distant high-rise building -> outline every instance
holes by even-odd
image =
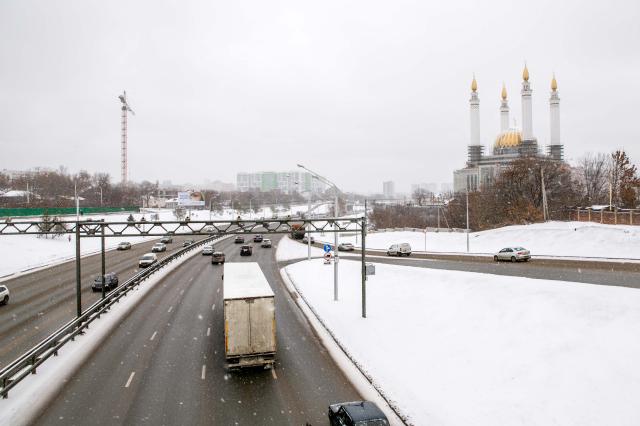
[[[266,172],[244,173],[246,172],[237,173],[237,189],[242,192],[246,192],[252,190],[257,190],[263,192],[268,192],[278,190],[284,193],[301,192],[310,191],[316,193],[323,192],[327,186],[317,179],[314,179],[310,173],[301,171],[291,171],[289,172]]]
[[[383,193],[385,198],[394,198],[395,194],[395,185],[393,181],[387,181],[383,182]]]
[[[438,190],[438,184],[436,183],[421,183],[417,184],[412,184],[411,187],[411,192],[412,194],[419,190],[428,191],[426,192],[436,193]]]

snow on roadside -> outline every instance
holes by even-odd
[[[316,259],[287,266],[286,270],[302,294],[333,333],[383,390],[415,424],[444,425],[493,425],[497,424],[522,425],[558,424],[567,425],[640,425],[640,408],[635,397],[640,391],[640,376],[635,362],[640,356],[640,310],[640,291],[634,289],[481,274],[376,264],[376,274],[367,283],[368,319],[360,317],[360,264],[344,260],[341,267],[340,302],[333,302],[333,269]]]
[[[628,225],[612,225],[584,222],[549,222],[527,225],[509,226],[486,231],[470,233],[470,253],[494,253],[507,246],[522,246],[530,250],[533,256],[558,256],[620,258],[640,258],[640,227]],[[393,231],[391,232],[372,232],[367,235],[367,247],[373,249],[386,249],[392,244],[404,242],[409,243],[414,251],[444,252],[466,252],[466,234],[457,232],[428,232],[425,237],[425,232]],[[353,243],[358,246],[354,236],[341,236],[339,241]],[[319,241],[332,241],[332,236],[326,235],[317,237]]]
[[[295,259],[302,259],[306,258],[308,254],[308,250],[307,246],[299,242],[292,240],[288,235],[284,235],[279,241],[277,246],[276,257],[276,261],[285,261]],[[324,250],[313,246],[311,248],[311,256],[315,257],[324,256]]]

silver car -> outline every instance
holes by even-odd
[[[9,300],[10,293],[8,288],[4,285],[0,285],[0,304],[4,305],[8,304]]]
[[[214,247],[211,245],[205,245],[202,250],[202,255],[212,255],[214,252]]]
[[[527,261],[531,258],[530,251],[522,247],[508,247],[504,248],[494,255],[494,261],[509,261],[513,262],[522,261]]]

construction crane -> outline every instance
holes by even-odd
[[[126,185],[128,178],[128,171],[127,148],[127,116],[130,111],[134,116],[135,113],[130,106],[127,101],[126,95],[126,91],[123,91],[123,94],[118,96],[118,97],[122,104],[121,111],[122,111],[121,116],[121,181],[122,185]]]

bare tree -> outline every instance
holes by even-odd
[[[588,205],[605,202],[607,199],[607,191],[609,176],[609,161],[608,156],[602,153],[593,154],[589,153],[580,159],[578,165],[578,170],[584,190],[584,202]]]

